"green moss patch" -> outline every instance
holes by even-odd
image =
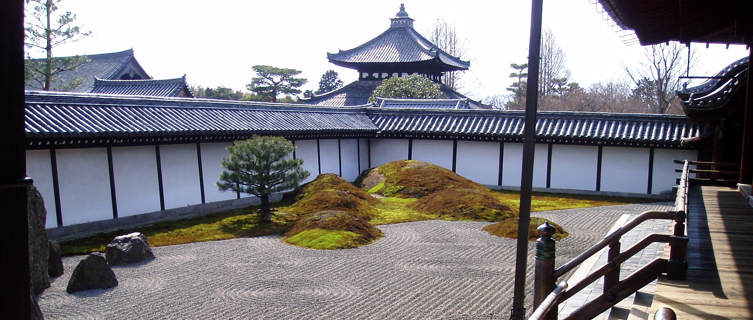
[[[303,231],[285,239],[287,243],[298,246],[312,249],[327,250],[353,247],[353,243],[359,238],[358,234],[348,231],[318,229],[318,228]]]
[[[322,174],[313,181],[305,185],[291,197],[297,201],[290,206],[279,209],[282,211],[296,215],[300,217],[313,213],[328,210],[332,210],[345,211],[353,213],[364,219],[369,219],[377,213],[375,206],[380,201],[366,192],[354,186],[335,174]]]
[[[458,219],[466,219],[488,221],[497,221],[514,216],[516,213],[508,207],[504,205],[490,192],[486,190],[470,189],[445,189],[420,198],[408,206],[411,208],[425,213]]]
[[[298,220],[292,228],[285,234],[284,241],[294,245],[299,245],[314,249],[333,249],[352,248],[370,243],[383,236],[382,232],[365,220],[351,212],[334,210],[327,210],[306,215]],[[305,243],[318,243],[322,246],[326,243],[329,247],[313,247],[302,245]],[[358,235],[355,237],[347,236],[341,231],[345,231]],[[317,229],[321,230],[338,231],[334,233],[330,232],[312,231]],[[305,242],[301,241],[291,241],[290,239],[307,239]],[[305,236],[295,236],[305,232]],[[316,235],[321,238],[314,237]]]
[[[465,189],[488,190],[488,189],[449,170],[429,163],[413,160],[402,160],[388,163],[364,173],[357,182],[358,186],[372,193],[377,193],[387,197],[418,198],[440,191],[450,189]]]
[[[512,217],[484,227],[483,230],[500,237],[513,238],[517,238],[518,222],[519,221],[517,217]],[[535,241],[538,237],[537,228],[546,221],[555,228],[555,233],[552,239],[559,240],[563,239],[569,235],[567,231],[565,231],[563,227],[551,221],[541,218],[531,216],[528,231],[529,241]]]

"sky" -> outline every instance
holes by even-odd
[[[327,61],[326,53],[353,48],[371,39],[387,29],[402,2],[411,18],[415,19],[414,28],[428,38],[436,21],[442,19],[453,25],[466,53],[462,58],[471,62],[471,69],[464,73],[460,92],[477,99],[506,92],[505,88],[513,81],[508,77],[511,63],[522,63],[527,61],[530,23],[530,2],[515,0],[489,1],[404,0],[392,1],[307,1],[285,0],[265,1],[215,0],[211,1],[137,0],[63,0],[60,10],[76,12],[80,27],[93,33],[89,37],[57,48],[53,55],[94,54],[132,49],[143,68],[155,79],[177,78],[185,74],[189,84],[209,87],[224,86],[243,91],[253,76],[251,66],[260,64],[299,69],[308,82],[302,89],[316,89],[322,74],[329,69],[337,71],[346,84],[358,78],[355,70],[338,67]],[[593,0],[544,0],[543,28],[552,30],[558,44],[564,50],[571,80],[585,86],[604,81],[623,81],[627,80],[625,68],[637,68],[644,60],[643,49],[626,31],[621,31]],[[692,44],[696,59],[690,75],[712,75],[733,61],[748,55],[744,46],[735,46]]]

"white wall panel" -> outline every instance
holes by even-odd
[[[603,147],[602,152],[601,191],[639,193],[646,193],[647,189],[648,177],[649,149],[645,148],[617,147]]]
[[[319,169],[317,149],[316,140],[295,140],[296,152],[296,159],[303,159],[303,168],[308,171],[310,175],[304,182],[308,182],[315,179],[319,173]]]
[[[237,199],[237,193],[231,190],[221,192],[217,186],[220,174],[224,171],[224,168],[221,161],[229,155],[227,148],[232,143],[201,143],[202,170],[204,183],[205,201],[210,202],[234,199]]]
[[[34,184],[42,196],[46,211],[46,217],[45,228],[57,227],[56,213],[56,209],[54,197],[54,192],[50,154],[50,150],[28,150],[26,153],[26,174],[33,179]]]
[[[372,167],[377,167],[390,162],[398,160],[408,160],[408,139],[370,139],[371,147],[371,163]]]
[[[520,187],[521,178],[523,143],[504,143],[503,170],[503,186],[511,186]],[[548,150],[548,146],[544,144],[536,144],[534,154],[534,166],[533,187],[542,188],[546,188],[546,173]]]
[[[550,188],[588,190],[592,191],[596,190],[596,177],[598,154],[598,148],[595,146],[561,145],[554,144],[552,147],[552,158]]]
[[[320,153],[321,167],[321,173],[330,173],[339,174],[340,168],[339,162],[338,145],[338,139],[320,139],[319,142]]]
[[[154,146],[134,146],[130,147],[112,147],[113,174],[114,178],[117,204],[119,217],[127,216],[160,210],[160,203],[155,148]]]
[[[360,150],[359,154],[360,158],[360,170],[363,171],[369,169],[369,140],[367,139],[358,139],[358,143]]]
[[[499,161],[499,142],[493,142],[463,141],[458,141],[457,150],[456,172],[460,175],[481,184],[493,185],[497,185],[498,181]]]
[[[56,153],[60,190],[60,197],[63,221],[63,225],[68,225],[108,219],[112,219],[112,206],[109,181],[109,173],[106,148],[87,148],[85,149],[57,149]]]
[[[432,140],[414,139],[412,143],[412,159],[426,162],[441,166],[449,170],[452,170],[452,157],[453,141],[449,140]]]
[[[672,187],[676,185],[676,179],[679,178],[680,174],[675,172],[675,168],[682,168],[681,164],[675,164],[673,160],[697,160],[697,150],[655,149],[654,154],[652,190],[652,194],[659,194],[669,192],[671,191]]]
[[[360,173],[358,170],[357,156],[358,158],[357,139],[341,139],[342,167],[342,176],[345,180],[349,181],[353,181],[357,178]]]
[[[175,145],[160,145],[160,152],[163,181],[163,187],[165,202],[165,209],[187,206],[201,203],[200,187],[199,182],[197,153],[195,144],[177,144]]]

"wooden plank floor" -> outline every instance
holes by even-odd
[[[687,231],[689,239],[688,248],[688,276],[686,281],[671,281],[661,278],[658,283],[651,311],[651,318],[659,307],[666,306],[672,308],[677,314],[677,319],[753,319],[753,209],[747,205],[741,194],[735,188],[704,186],[692,188],[689,200]]]

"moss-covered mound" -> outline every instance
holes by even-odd
[[[295,214],[298,216],[304,216],[316,212],[328,210],[335,210],[351,212],[363,219],[368,219],[373,216],[377,212],[374,206],[378,203],[377,199],[338,176],[333,174],[323,174],[318,176],[315,180],[306,184],[290,196],[297,201],[290,206],[280,209],[286,212]]]
[[[466,219],[490,221],[499,221],[514,216],[516,213],[508,207],[501,204],[500,200],[495,197],[490,191],[474,189],[449,189],[439,191],[423,197],[410,204],[409,208],[425,213],[438,215],[441,217],[450,217],[460,219]]]
[[[356,182],[358,186],[370,193],[377,193],[387,197],[418,198],[446,189],[471,189],[488,191],[488,189],[447,169],[425,162],[413,160],[402,160],[388,163],[364,173]]]
[[[498,237],[517,238],[518,221],[517,216],[513,218],[509,218],[487,226],[482,229]],[[531,217],[528,232],[529,241],[535,241],[538,237],[537,230],[538,226],[542,224],[546,221],[555,228],[555,233],[552,239],[559,240],[563,239],[569,235],[567,231],[565,231],[563,227],[551,221],[541,218],[535,217]]]
[[[327,210],[306,215],[300,219],[284,236],[284,241],[294,245],[315,249],[334,249],[353,248],[370,243],[383,236],[383,233],[365,220],[350,212],[335,210]]]

